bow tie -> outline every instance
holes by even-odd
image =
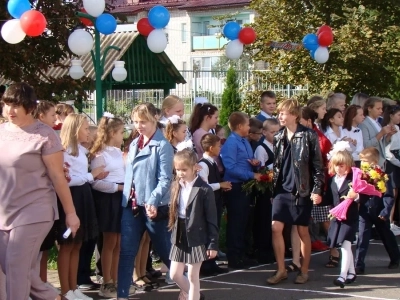
[[[354,132],[355,133],[359,132],[361,130],[359,129],[355,129]]]

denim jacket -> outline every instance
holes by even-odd
[[[133,181],[135,188],[137,205],[142,206],[146,204],[153,205],[156,207],[168,205],[170,200],[170,189],[173,173],[173,158],[174,154],[172,146],[164,137],[161,131],[158,128],[153,137],[147,145],[139,152],[138,149],[138,137],[131,144],[126,163],[126,171],[123,194],[122,206],[126,208],[130,194]]]

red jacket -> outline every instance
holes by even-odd
[[[328,160],[327,155],[332,149],[332,144],[328,138],[317,128],[315,124],[314,123],[313,129],[317,134],[318,135],[320,148],[321,150],[323,163],[325,167],[325,182],[327,182],[330,176],[329,177],[328,168]]]

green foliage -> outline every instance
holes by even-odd
[[[295,85],[304,85],[309,84],[309,93],[324,93],[331,90],[343,92],[350,96],[357,92],[364,92],[372,95],[387,96],[397,94],[400,62],[400,7],[396,0],[382,0],[378,1],[364,0],[340,0],[334,1],[328,0],[295,0],[291,1],[281,0],[253,0],[250,6],[258,12],[254,25],[258,38],[253,47],[257,52],[253,59],[268,62],[272,71],[270,75],[274,82],[287,83]],[[307,33],[315,33],[323,23],[330,25],[334,32],[334,42],[330,50],[330,57],[327,63],[321,65],[312,60],[307,50],[287,51],[266,47],[265,44],[270,41],[283,41],[300,42]]]
[[[241,105],[241,101],[239,91],[238,77],[236,72],[234,68],[230,67],[227,73],[226,84],[225,89],[222,95],[222,103],[219,116],[219,120],[221,125],[226,126],[228,123],[228,119],[231,113],[239,110]]]

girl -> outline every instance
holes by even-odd
[[[98,179],[92,183],[93,191],[93,195],[96,205],[97,216],[99,221],[99,232],[103,234],[103,245],[101,255],[101,262],[103,278],[103,282],[98,295],[105,297],[111,297],[115,298],[117,296],[115,284],[117,283],[117,272],[119,257],[122,208],[121,204],[123,185],[125,173],[123,156],[120,148],[123,142],[124,126],[123,121],[110,114],[106,114],[101,119],[98,128],[97,136],[90,151],[91,160],[91,169],[95,169],[102,166],[109,172],[108,176],[102,180]]]
[[[328,245],[332,248],[341,245],[342,258],[340,276],[334,280],[333,284],[342,288],[346,284],[354,282],[356,278],[353,255],[351,248],[351,244],[355,237],[358,223],[358,205],[354,200],[349,207],[347,213],[346,220],[340,221],[333,219],[330,224],[328,236]],[[336,149],[334,146],[332,158],[329,163],[329,172],[335,175],[329,179],[327,184],[327,188],[324,201],[331,205],[336,206],[344,199],[342,197],[358,200],[358,194],[353,191],[349,186],[352,181],[352,167],[354,163],[350,152],[346,150]]]
[[[362,123],[365,118],[364,116],[362,107],[358,105],[350,105],[346,110],[344,118],[343,135],[351,139],[350,144],[353,150],[352,155],[355,163],[357,167],[360,167],[360,160],[359,156],[360,152],[364,149],[363,142],[363,138],[361,130],[357,126]]]
[[[170,142],[173,148],[175,154],[177,151],[177,145],[185,140],[187,129],[186,122],[182,120],[179,116],[175,115],[167,119],[169,120],[168,121],[165,130],[165,135],[166,139]]]
[[[172,95],[168,95],[163,101],[161,111],[161,117],[159,121],[161,123],[165,126],[166,126],[168,122],[168,118],[174,115],[178,115],[181,119],[184,115],[184,103],[182,99],[181,100],[178,96]]]
[[[184,294],[188,294],[188,300],[195,300],[204,299],[204,296],[200,294],[200,287],[199,274],[201,265],[203,261],[214,258],[217,254],[218,246],[218,234],[217,213],[215,203],[213,189],[199,177],[196,172],[197,158],[196,154],[189,149],[185,149],[176,153],[174,160],[174,165],[177,173],[177,177],[172,188],[172,193],[170,209],[170,214],[168,227],[172,232],[171,240],[172,244],[170,255],[171,264],[170,269],[170,274],[172,278],[178,285]],[[188,266],[188,278],[183,275],[186,263]],[[204,248],[208,244],[208,249]]]
[[[41,100],[42,101],[38,101],[37,106],[33,114],[34,118],[49,126],[53,128],[54,127],[57,120],[56,114],[55,105],[49,101]]]
[[[56,105],[56,119],[57,119],[54,127],[52,128],[58,133],[59,133],[62,127],[62,125],[66,117],[70,114],[74,113],[74,109],[71,105],[63,103],[60,103]]]
[[[363,107],[366,101],[369,97],[367,94],[359,92],[354,95],[350,103],[352,105],[357,105]]]
[[[204,103],[202,104],[197,104],[195,107],[190,119],[190,130],[193,137],[193,142],[199,159],[201,159],[203,155],[203,152],[200,141],[203,136],[208,133],[211,129],[215,129],[215,128],[218,123],[218,117],[219,113],[217,108],[213,105],[208,103]]]
[[[346,108],[346,95],[345,95],[342,93],[334,93],[332,92],[328,94],[327,99],[327,108],[328,110],[334,108],[339,109],[343,114]]]
[[[65,240],[62,235],[67,229],[65,225],[66,214],[59,209],[59,218],[58,235],[57,239],[60,246],[57,263],[62,294],[69,300],[80,299],[93,299],[83,294],[77,287],[77,277],[79,257],[79,253],[82,242],[97,238],[97,226],[96,213],[89,183],[93,182],[96,179],[104,179],[107,174],[104,170],[104,166],[99,166],[88,173],[89,166],[86,154],[87,150],[81,144],[88,141],[89,135],[89,124],[85,116],[76,114],[70,114],[64,121],[60,135],[62,144],[65,150],[64,155],[64,161],[70,165],[69,169],[71,180],[69,183],[70,189],[77,214],[82,223],[74,239],[71,236]]]
[[[326,107],[326,100],[321,96],[315,95],[309,99],[307,103],[307,107],[308,107],[314,111],[317,115],[317,117],[315,123],[318,129],[321,130],[320,125],[321,121],[324,117],[327,112]]]
[[[345,138],[342,131],[343,121],[343,116],[342,112],[338,109],[334,108],[328,110],[321,122],[321,129],[332,144],[335,144],[337,141],[342,140]]]

